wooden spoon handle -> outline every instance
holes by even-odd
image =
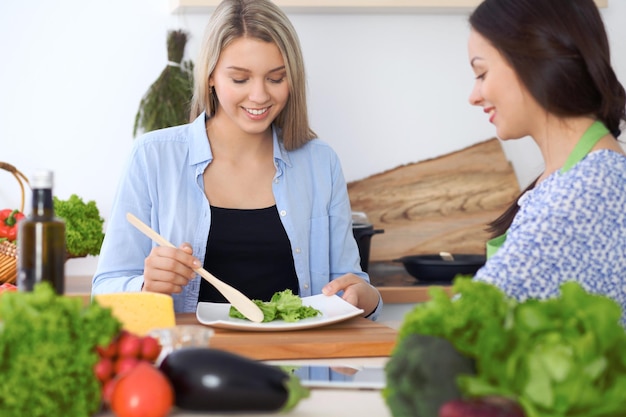
[[[202,267],[193,269],[201,276],[210,283],[235,307],[246,317],[250,320],[258,323],[263,321],[264,314],[259,307],[250,299],[238,290],[217,278]],[[175,246],[144,223],[138,218],[131,213],[127,213],[126,218],[130,223],[143,233],[161,246],[176,248]]]

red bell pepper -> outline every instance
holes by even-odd
[[[15,241],[17,237],[17,222],[26,216],[18,210],[4,209],[0,211],[0,238],[6,238],[10,241]]]
[[[7,283],[2,283],[0,286],[0,295],[2,292],[17,291],[17,286],[13,285],[15,284]]]

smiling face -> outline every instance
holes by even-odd
[[[274,120],[284,108],[289,96],[289,86],[284,61],[279,49],[275,44],[252,38],[243,37],[235,40],[221,52],[219,60],[209,80],[210,85],[214,87],[219,103],[214,119],[228,123],[231,129],[238,130],[247,134],[261,134],[267,131]]]
[[[471,105],[481,106],[488,115],[489,121],[496,126],[498,137],[502,139],[517,139],[532,134],[532,123],[540,120],[539,115],[545,113],[520,81],[513,69],[503,56],[484,37],[474,30],[469,35],[468,47],[470,64],[476,76],[475,84],[469,98]]]

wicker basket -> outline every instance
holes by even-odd
[[[5,241],[0,242],[0,283],[15,283],[17,276],[17,248],[14,242],[10,242],[5,240]],[[25,192],[24,184],[29,185],[27,177],[12,165],[4,162],[0,162],[0,168],[9,172],[15,177],[19,184],[21,192],[20,212],[24,212]]]

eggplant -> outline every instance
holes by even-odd
[[[175,394],[175,405],[181,409],[193,411],[217,412],[266,411],[287,411],[295,407],[300,400],[309,396],[309,390],[301,385],[298,377],[279,368],[238,355],[217,349],[202,347],[185,347],[173,351],[164,358],[159,367],[172,384]]]

